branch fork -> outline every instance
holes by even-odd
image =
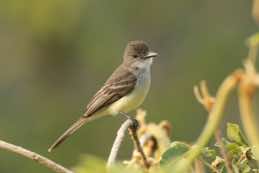
[[[150,165],[144,152],[137,134],[137,131],[139,127],[139,124],[137,120],[132,118],[128,118],[121,126],[118,131],[117,134],[116,138],[114,142],[107,162],[107,167],[109,167],[115,164],[118,153],[126,132],[128,130],[131,137],[135,146],[135,147],[140,154],[144,164],[144,165],[147,170],[150,166]]]

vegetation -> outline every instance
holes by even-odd
[[[208,172],[215,173],[259,173],[259,140],[258,107],[253,99],[256,95],[259,85],[259,74],[256,69],[256,60],[258,55],[259,39],[259,33],[255,34],[246,41],[249,50],[244,62],[243,68],[231,69],[241,65],[236,57],[245,55],[241,41],[249,32],[250,21],[243,17],[249,11],[240,11],[239,7],[245,9],[243,1],[235,1],[235,9],[229,10],[233,5],[223,1],[215,1],[213,5],[203,8],[199,5],[188,2],[151,2],[148,4],[137,1],[126,2],[105,2],[101,5],[99,1],[87,2],[79,0],[69,2],[49,1],[34,1],[30,0],[26,3],[18,0],[14,0],[0,5],[2,21],[0,31],[0,51],[2,55],[1,64],[9,64],[0,69],[0,89],[2,106],[0,110],[3,117],[0,122],[2,140],[8,139],[16,143],[42,153],[46,152],[48,144],[56,137],[54,130],[59,128],[62,132],[62,126],[71,120],[66,115],[76,114],[71,110],[78,110],[78,105],[86,101],[84,93],[97,85],[96,80],[92,78],[92,73],[96,79],[100,77],[100,71],[108,74],[108,67],[112,66],[117,60],[106,58],[118,56],[118,50],[122,48],[121,42],[135,38],[156,40],[161,53],[169,55],[160,59],[160,79],[154,82],[154,94],[152,98],[160,98],[150,102],[147,107],[148,113],[143,110],[138,110],[136,116],[139,125],[133,127],[131,121],[128,125],[122,136],[129,134],[132,138],[132,143],[121,140],[125,144],[135,146],[128,159],[118,159],[116,155],[128,153],[129,149],[120,148],[121,142],[108,165],[104,155],[105,151],[110,149],[109,145],[113,140],[111,136],[100,132],[100,128],[104,129],[109,128],[112,135],[117,127],[112,124],[106,126],[102,124],[92,129],[87,129],[84,139],[75,140],[78,147],[67,146],[55,153],[45,157],[26,149],[0,140],[0,148],[23,156],[35,161],[43,166],[34,165],[29,163],[24,166],[25,161],[19,159],[15,160],[7,153],[1,154],[0,172],[29,172],[26,170],[37,170],[37,172],[46,172],[42,166],[59,173],[202,173]],[[194,87],[194,96],[208,114],[207,121],[197,140],[192,143],[193,131],[197,132],[202,121],[198,118],[197,112],[193,113],[191,103],[186,103],[184,91],[191,90],[193,83],[189,79],[197,80],[201,76],[206,73],[205,78],[210,78]],[[172,118],[170,111],[173,101],[177,102],[175,109],[176,114],[185,115],[190,113],[194,122],[185,122],[186,118],[176,115]],[[214,87],[218,79],[230,71],[234,71],[223,80],[216,93],[212,94],[215,88],[209,89],[207,81]],[[255,0],[252,12],[255,21],[259,22],[259,1]],[[232,94],[238,101],[239,113],[226,103],[233,103]],[[235,115],[234,119],[241,122],[229,121],[225,124],[223,119],[230,114]],[[162,78],[164,68],[170,75],[170,80]],[[218,13],[218,6],[226,3],[224,12]],[[162,94],[162,91],[168,91],[173,89],[176,94]],[[196,73],[198,67],[209,66],[211,70],[201,69]],[[86,154],[92,150],[99,157]],[[172,61],[171,55],[182,58]],[[79,154],[83,155],[78,163],[76,158]],[[151,122],[146,121],[146,115],[151,118]],[[80,151],[84,146],[88,151]],[[222,18],[218,23],[215,17]],[[233,17],[233,21],[228,20],[229,16]],[[80,101],[75,95],[82,96]],[[178,127],[185,125],[184,130]],[[178,10],[179,6],[186,10]],[[223,59],[228,59],[221,65]],[[197,67],[191,67],[195,62]],[[225,111],[229,106],[231,111]],[[154,123],[157,119],[162,122]],[[171,4],[178,3],[178,7]],[[57,164],[51,160],[58,160]],[[166,84],[160,87],[161,82]],[[211,14],[205,15],[209,10]],[[179,16],[184,17],[178,21]],[[207,36],[204,32],[211,33]],[[95,142],[100,138],[100,143]],[[178,128],[175,132],[174,127]]]

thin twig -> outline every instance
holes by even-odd
[[[212,166],[211,165],[211,164],[207,162],[207,161],[202,159],[202,161],[206,167],[210,169],[213,173],[219,173],[219,171],[217,169]]]
[[[140,141],[137,135],[137,131],[139,124],[138,126],[138,121],[134,119],[132,120],[136,121],[131,125],[129,129],[132,139],[137,150],[141,155],[141,157],[142,157],[145,168],[148,169],[150,166],[150,164],[149,164],[146,156],[140,143]]]
[[[195,173],[205,173],[204,163],[200,160],[197,159],[195,162]]]
[[[215,132],[215,139],[217,143],[219,146],[220,153],[222,156],[225,162],[225,165],[228,173],[234,173],[230,157],[229,156],[226,151],[225,146],[224,148],[224,144],[222,140],[221,130],[218,128]]]
[[[253,0],[252,15],[252,16],[257,24],[259,24],[259,1],[257,0]]]
[[[127,130],[133,123],[132,119],[127,119],[121,126],[117,132],[117,135],[112,147],[107,163],[107,167],[109,167],[115,163],[118,153],[120,147],[124,138],[125,134]]]
[[[36,153],[29,150],[23,148],[19,146],[8,143],[4,141],[0,140],[0,148],[4,150],[12,152],[27,158],[32,160],[39,164],[44,166],[48,168],[54,172],[59,173],[72,173],[74,172],[58,164],[51,160]]]

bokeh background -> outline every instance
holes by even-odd
[[[20,145],[47,156],[67,166],[72,166],[76,164],[82,154],[90,154],[106,159],[119,126],[123,119],[122,117],[101,119],[83,127],[79,132],[53,153],[47,153],[48,146],[74,121],[82,114],[89,99],[121,61],[124,48],[129,40],[142,39],[149,43],[150,47],[161,55],[153,64],[152,88],[143,106],[148,112],[147,120],[157,122],[164,119],[169,120],[173,125],[172,140],[183,140],[191,143],[197,138],[206,120],[206,113],[193,96],[192,90],[193,86],[203,79],[207,79],[211,89],[214,93],[225,76],[241,65],[247,54],[246,39],[258,29],[251,16],[252,1],[236,0],[174,0],[157,1],[153,0],[143,1],[135,0],[127,1],[115,0],[111,1],[91,0],[12,0],[6,1],[0,0],[0,135],[1,139]],[[25,159],[0,150],[0,173],[9,173],[48,172],[50,171]],[[232,97],[233,104],[228,105],[228,121],[239,121],[235,98]],[[120,158],[126,158],[130,153],[132,145],[130,140],[126,140],[121,150]]]

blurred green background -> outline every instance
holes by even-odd
[[[67,166],[72,166],[76,164],[82,154],[87,153],[106,159],[119,126],[123,119],[122,117],[112,118],[104,118],[85,126],[52,154],[47,153],[48,146],[73,122],[82,114],[89,99],[121,61],[124,48],[129,40],[142,39],[149,43],[150,47],[161,55],[153,64],[152,88],[143,106],[148,112],[148,120],[156,122],[166,119],[171,121],[173,127],[172,140],[182,140],[191,142],[197,138],[206,120],[206,113],[193,96],[192,87],[203,79],[208,79],[209,86],[214,93],[223,78],[239,66],[248,53],[244,40],[258,29],[251,16],[251,1],[237,0],[192,0],[165,1],[147,0],[141,1],[135,0],[127,1],[115,0],[111,1],[89,0],[0,0],[0,7],[0,133],[1,139],[20,145],[47,156]],[[0,173],[9,173],[48,172],[50,171],[28,160],[0,150]],[[120,159],[128,156],[132,148],[131,141],[126,140],[121,150]],[[228,118],[234,121],[238,121],[238,111],[235,104],[231,104]]]

